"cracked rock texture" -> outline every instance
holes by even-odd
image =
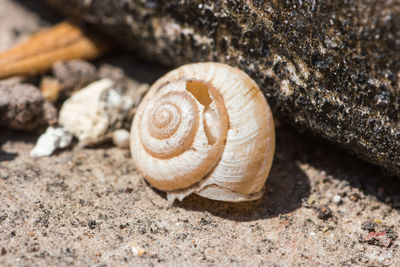
[[[400,175],[400,0],[386,0],[323,1],[313,0],[285,1],[236,0],[216,1],[208,0],[204,1],[190,0],[185,1],[133,0],[100,0],[96,1],[76,0],[44,0],[64,13],[92,24],[128,48],[139,51],[169,66],[177,66],[188,62],[205,61],[219,61],[241,68],[257,81],[274,109],[276,115],[284,118],[301,130],[307,129],[343,147],[362,158],[379,165],[394,174]]]

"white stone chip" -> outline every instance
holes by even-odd
[[[131,88],[131,91],[124,91],[110,79],[102,79],[91,84],[72,95],[63,105],[60,111],[59,118],[59,123],[78,138],[80,145],[86,146],[90,146],[98,144],[113,138],[113,132],[124,127],[127,121],[131,123],[135,108],[144,93],[139,90],[141,86]],[[117,144],[124,145],[121,135],[117,136]]]
[[[37,141],[35,146],[30,153],[30,157],[35,158],[47,156],[50,156],[56,149],[60,148],[64,148],[68,147],[71,143],[73,138],[72,134],[63,128],[55,128],[51,126],[47,128],[46,132],[41,135]]]

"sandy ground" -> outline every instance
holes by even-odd
[[[213,201],[194,196],[170,206],[163,193],[151,189],[137,174],[128,151],[119,149],[107,144],[96,148],[86,149],[76,146],[47,158],[31,159],[28,155],[38,137],[37,133],[22,132],[0,129],[0,266],[37,266],[41,265],[64,266],[72,264],[79,266],[166,265],[201,265],[245,266],[266,265],[278,266],[297,265],[399,265],[400,179],[386,176],[376,167],[363,162],[333,146],[312,136],[300,134],[282,124],[277,130],[277,151],[264,197],[256,202],[233,204]],[[22,1],[0,0],[0,51],[25,38],[29,34],[56,21],[48,18],[49,12],[36,6],[34,1]],[[120,55],[126,71],[138,79],[150,81],[164,70],[158,67],[156,72],[150,63],[139,61],[126,54]],[[136,256],[131,249],[136,246],[147,251],[141,256]],[[112,55],[103,60],[114,61]]]

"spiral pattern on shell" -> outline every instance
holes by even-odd
[[[161,97],[155,101],[154,106],[150,105],[144,113],[143,125],[140,129],[140,137],[144,147],[153,157],[160,158],[167,158],[176,156],[188,149],[192,142],[198,127],[198,109],[194,100],[183,93],[171,92],[166,94],[161,95]]]
[[[182,198],[191,193],[195,193],[209,198],[230,201],[252,200],[260,197],[271,165],[275,142],[272,114],[264,97],[254,82],[244,73],[237,69],[218,63],[198,63],[184,66],[168,73],[154,84],[138,108],[131,128],[131,150],[134,161],[139,171],[151,185],[168,193],[169,198]]]

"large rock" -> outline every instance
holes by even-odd
[[[300,129],[308,129],[342,146],[368,161],[378,164],[395,174],[400,175],[400,0],[389,0],[319,1],[315,0],[277,1],[241,1],[237,0],[217,1],[208,0],[204,1],[187,0],[183,1],[139,0],[45,0],[64,13],[84,20],[97,26],[101,30],[128,48],[138,50],[170,66],[199,61],[219,61],[241,68],[258,82],[278,116],[284,117]]]

